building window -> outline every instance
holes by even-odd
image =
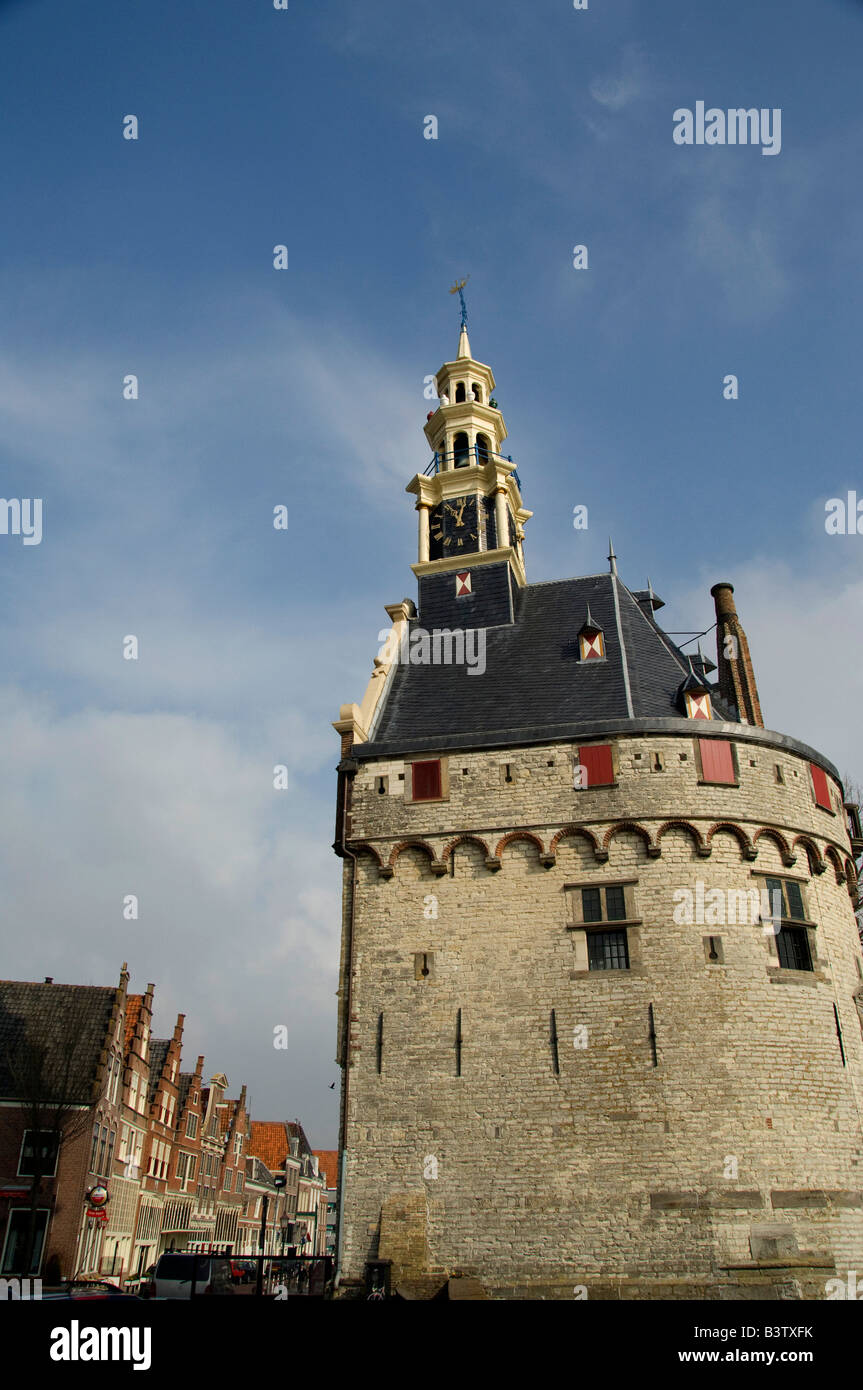
[[[28,1129],[24,1132],[18,1166],[18,1176],[34,1177],[37,1173],[44,1177],[53,1177],[56,1173],[58,1150],[57,1135],[52,1131]]]
[[[438,759],[411,763],[411,792],[413,801],[440,800],[442,796],[442,784],[441,761]]]
[[[801,971],[813,971],[813,966],[806,927],[783,926],[776,938],[777,951],[781,968]]]
[[[611,745],[598,745],[578,746],[578,762],[582,770],[578,783],[583,790],[599,786],[613,785],[615,781],[612,750]]]
[[[708,720],[712,719],[711,699],[709,693],[692,693],[685,691],[686,712],[688,718]]]
[[[183,1152],[179,1152],[177,1157],[175,1178],[180,1181],[184,1181],[187,1175],[188,1165],[188,1155]]]
[[[27,1207],[10,1210],[7,1228],[1,1268],[4,1275],[21,1273],[24,1259],[29,1230],[30,1211]],[[38,1209],[36,1213],[35,1235],[30,1269],[26,1273],[25,1277],[38,1275],[48,1220],[48,1210]]]
[[[580,657],[582,661],[601,660],[605,658],[604,635],[600,630],[583,630],[579,635]]]
[[[825,771],[814,764],[810,764],[810,768],[815,804],[820,807],[832,813],[833,809],[831,803],[829,788]]]
[[[626,929],[616,931],[591,931],[587,933],[589,970],[625,970],[629,968],[629,961]]]
[[[191,1139],[195,1138],[197,1134],[198,1124],[198,1118],[196,1114],[190,1113],[187,1117],[186,1136]]]
[[[581,888],[583,922],[588,923],[627,920],[624,886],[614,885],[604,889],[597,887]]]
[[[763,884],[770,894],[771,914],[778,908],[782,908],[780,913],[782,921],[807,922],[801,887],[797,880],[766,877]]]
[[[738,779],[734,750],[730,741],[719,739],[699,739],[697,745],[701,774],[700,780],[705,783],[718,784],[737,785]]]

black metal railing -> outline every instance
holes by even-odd
[[[437,451],[424,471],[424,476],[433,476],[443,469],[465,467],[475,463],[482,466],[496,459],[513,463],[512,457],[497,454],[477,444],[449,452]],[[520,490],[521,484],[517,470],[513,470],[513,476]]]

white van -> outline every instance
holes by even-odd
[[[153,1275],[154,1295],[156,1299],[190,1299],[192,1295],[192,1283],[194,1275],[195,1296],[232,1294],[234,1290],[231,1275],[231,1263],[229,1257],[187,1252],[166,1252],[159,1258]]]

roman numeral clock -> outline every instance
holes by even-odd
[[[480,525],[477,495],[468,495],[445,499],[431,510],[430,521],[430,558],[435,559],[478,550]]]

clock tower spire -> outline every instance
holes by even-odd
[[[456,359],[444,363],[436,375],[439,407],[428,416],[424,431],[433,455],[430,464],[409,483],[406,490],[415,495],[418,515],[418,562],[412,568],[419,579],[450,572],[475,571],[477,567],[506,566],[519,588],[526,584],[523,549],[524,524],[533,514],[522,505],[519,477],[511,457],[501,453],[508,432],[494,396],[495,382],[491,368],[473,357],[468,336],[462,281],[453,287],[462,301],[462,314]]]

